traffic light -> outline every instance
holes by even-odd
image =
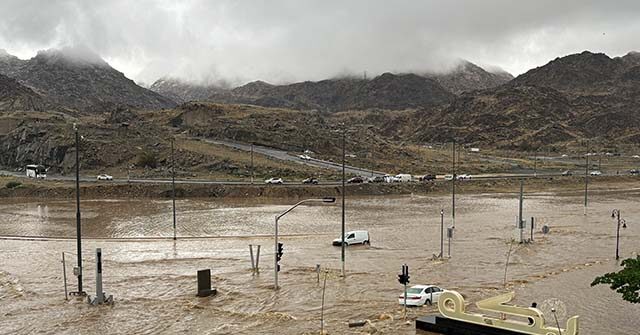
[[[283,243],[278,243],[277,248],[276,256],[276,260],[278,263],[281,259],[283,254]],[[280,269],[280,265],[278,264],[277,264],[277,270],[279,273]]]
[[[402,266],[402,273],[400,274],[398,274],[398,280],[401,284],[405,285],[409,283],[410,282],[409,279],[410,278],[409,274],[408,265],[404,264]]]

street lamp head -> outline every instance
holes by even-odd
[[[334,197],[325,197],[321,200],[325,203],[335,203],[336,198]]]
[[[627,228],[626,221],[623,220],[622,223],[622,228],[626,229]]]
[[[614,210],[611,215],[612,218],[615,218],[615,210]]]

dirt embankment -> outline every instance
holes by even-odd
[[[176,197],[181,198],[295,198],[337,196],[341,196],[341,186],[335,185],[268,185],[176,184]],[[93,184],[81,186],[81,197],[96,199],[103,198],[171,198],[171,184]],[[425,183],[370,184],[348,184],[346,191],[347,195],[363,196],[367,195],[440,194],[451,192],[451,182],[438,181]],[[12,188],[4,186],[10,179],[7,178],[0,189],[0,197],[36,197],[56,199],[75,198],[75,189],[73,183],[31,182]],[[535,178],[525,179],[525,192],[551,191],[556,192],[584,192],[584,178],[555,177],[553,178]],[[516,179],[497,179],[493,180],[470,180],[456,183],[456,194],[518,192],[520,181]],[[590,179],[589,187],[590,191],[625,189],[640,186],[640,177],[599,177]]]

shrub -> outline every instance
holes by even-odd
[[[155,154],[151,152],[143,152],[138,158],[137,164],[136,165],[143,167],[156,168],[158,163],[158,162],[157,158]]]
[[[22,185],[22,183],[20,182],[15,181],[11,181],[6,184],[6,188],[11,189],[16,188]]]

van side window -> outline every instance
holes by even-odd
[[[426,293],[432,293],[432,288],[430,287],[426,289],[425,292]]]
[[[351,239],[355,238],[355,234],[351,233],[353,234],[349,234],[347,237],[347,239]]]

